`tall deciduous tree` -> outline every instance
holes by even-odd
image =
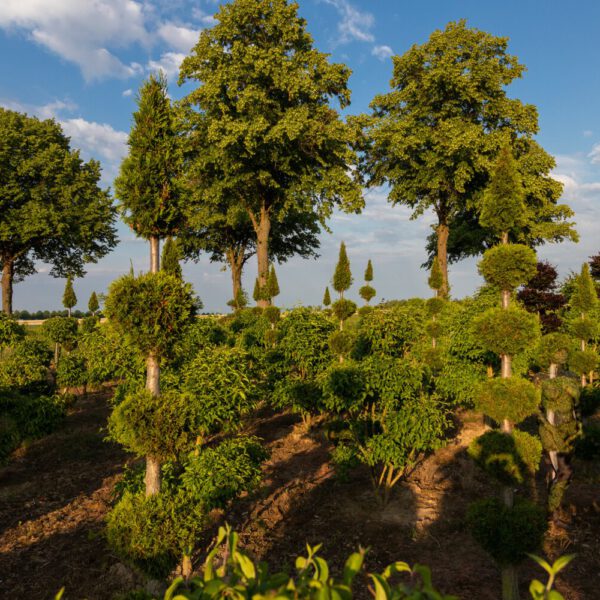
[[[269,246],[273,221],[282,222],[290,211],[313,213],[324,223],[335,205],[349,211],[359,211],[363,204],[361,190],[350,169],[357,157],[351,147],[355,135],[330,105],[330,99],[337,99],[343,109],[349,104],[350,94],[347,86],[350,70],[343,65],[330,63],[327,56],[314,48],[312,37],[307,33],[305,21],[297,15],[298,5],[286,0],[235,0],[219,8],[215,26],[202,32],[199,41],[181,66],[180,82],[194,80],[201,84],[184,99],[190,143],[189,178],[197,184],[199,204],[241,206],[247,211],[256,239],[259,288],[267,286],[270,253]],[[269,304],[264,296],[259,302],[263,307]]]
[[[463,253],[478,254],[495,243],[493,233],[480,231],[484,227],[477,222],[482,190],[486,187],[495,158],[501,146],[510,145],[518,158],[527,195],[525,219],[513,232],[517,240],[531,244],[576,237],[570,224],[564,220],[573,214],[568,207],[556,204],[562,190],[561,184],[548,176],[555,162],[531,137],[538,131],[536,107],[508,97],[505,90],[506,86],[522,75],[524,68],[515,57],[507,53],[507,39],[469,28],[464,21],[450,23],[443,31],[435,31],[425,44],[412,46],[403,56],[395,56],[391,92],[376,97],[372,103],[372,115],[358,120],[364,127],[367,142],[363,169],[369,186],[390,185],[389,200],[394,204],[404,204],[412,208],[415,218],[432,209],[436,217],[435,246],[430,247],[430,257],[437,256],[444,279],[441,295],[448,294],[448,246],[451,229],[459,228],[463,237]],[[460,228],[463,219],[468,219],[472,228]]]
[[[68,276],[66,282],[62,300],[63,306],[67,309],[69,318],[71,314],[73,308],[77,303],[77,297],[74,290],[72,277]]]
[[[100,166],[97,161],[82,162],[78,151],[70,149],[69,140],[54,120],[42,120],[0,107],[0,267],[2,271],[2,310],[9,315],[12,311],[13,284],[36,272],[35,261],[42,261],[52,265],[51,275],[64,278],[67,274],[83,277],[85,262],[95,262],[109,252],[117,243],[114,225],[116,215],[109,193],[99,187]]]
[[[150,272],[156,274],[160,268],[160,239],[176,235],[183,223],[178,182],[182,161],[175,116],[167,92],[166,78],[162,74],[157,77],[152,75],[142,84],[137,98],[138,110],[133,114],[134,121],[129,137],[129,153],[122,163],[119,175],[115,182],[116,194],[120,202],[120,210],[123,217],[137,235],[150,241]],[[160,396],[160,353],[149,345],[147,357],[146,389],[154,396]],[[160,488],[160,465],[155,457],[148,456],[146,467],[146,487],[149,494],[157,493]]]

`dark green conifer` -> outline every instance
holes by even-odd
[[[369,258],[367,267],[364,276],[364,280],[368,283],[369,283],[374,280],[373,279],[373,268],[371,260]]]
[[[271,266],[267,283],[267,288],[266,292],[269,300],[271,300],[280,294],[280,290],[276,273],[275,268],[272,263]]]
[[[181,257],[181,252],[177,240],[169,236],[164,245],[161,260],[161,269],[167,273],[175,276],[181,279],[182,277],[182,271],[180,263]]]
[[[72,309],[77,303],[77,299],[76,295],[74,291],[72,277],[68,276],[65,287],[62,301],[63,305],[68,311],[69,318],[71,315]]]
[[[353,280],[350,268],[349,260],[346,251],[345,243],[341,242],[338,261],[333,278],[333,287],[339,294],[341,299],[343,298],[344,292],[348,290],[352,284]]]
[[[325,290],[324,296],[323,299],[323,304],[325,307],[329,307],[331,304],[331,299],[329,290],[328,285]]]
[[[93,291],[89,299],[88,304],[88,308],[92,315],[95,315],[99,308],[99,303],[96,292],[94,291]]]

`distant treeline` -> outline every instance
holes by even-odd
[[[68,316],[68,310],[39,310],[34,312],[30,312],[26,310],[17,310],[12,313],[13,317],[20,320],[43,320],[58,316]],[[71,317],[80,318],[92,316],[91,311],[85,311],[75,310],[71,313]]]

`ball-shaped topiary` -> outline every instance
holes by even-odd
[[[263,313],[265,317],[270,323],[274,325],[280,320],[281,316],[281,312],[279,308],[275,306],[269,306],[264,309]]]
[[[77,319],[70,317],[65,317],[57,316],[45,320],[41,328],[43,336],[54,344],[59,344],[68,345],[73,344],[77,336],[78,326]]]
[[[534,250],[522,244],[506,244],[496,246],[486,251],[478,266],[479,272],[487,282],[502,290],[513,290],[529,281],[537,272],[537,258]]]
[[[540,403],[539,392],[535,385],[527,380],[517,377],[510,378],[494,378],[485,380],[478,385],[475,391],[475,405],[477,409],[499,423],[506,419],[517,424],[536,412]]]
[[[347,299],[340,299],[333,303],[332,308],[335,315],[340,321],[344,321],[352,316],[356,312],[357,308],[356,304],[352,301]]]
[[[546,515],[543,508],[530,501],[521,499],[512,507],[507,507],[498,499],[487,499],[475,503],[468,508],[467,519],[470,530],[477,541],[494,559],[501,566],[515,565],[520,563],[525,557],[527,553],[535,552],[540,546],[547,527]]]
[[[347,364],[332,367],[324,374],[323,389],[323,399],[326,409],[335,413],[339,413],[359,410],[362,406],[365,394],[365,383],[363,374],[360,368],[356,364],[346,363]]]
[[[497,430],[492,430],[475,439],[469,446],[468,453],[483,470],[504,485],[515,485],[522,484],[528,476],[534,473],[539,468],[542,452],[542,445],[538,439],[522,431],[515,430],[510,434],[504,433]]]
[[[600,327],[596,321],[588,317],[584,317],[570,321],[569,328],[572,334],[577,338],[587,341],[596,338],[600,331]]]
[[[376,290],[371,286],[367,284],[367,285],[362,286],[359,290],[359,294],[363,300],[364,299],[367,303],[376,295]]]
[[[439,348],[428,347],[423,353],[423,359],[425,363],[432,369],[437,371],[443,368],[445,363],[444,358],[444,352]]]
[[[26,334],[25,326],[19,324],[16,320],[0,311],[0,349],[4,347],[13,345],[24,338]]]
[[[137,277],[130,275],[119,278],[111,284],[105,304],[105,314],[122,332],[130,337],[133,342],[144,354],[155,353],[160,356],[167,354],[188,325],[192,322],[197,310],[197,300],[192,291],[191,285],[170,274],[159,272],[141,275]]]
[[[600,361],[598,353],[590,349],[584,350],[576,350],[570,353],[568,363],[571,370],[581,375],[586,375],[597,368]]]
[[[329,347],[334,355],[346,357],[352,352],[356,339],[356,335],[352,332],[346,330],[334,332],[329,339]]]
[[[562,365],[567,362],[569,350],[572,344],[569,336],[565,334],[555,332],[543,336],[540,340],[536,354],[537,359],[541,366],[547,368],[552,364]]]
[[[542,382],[541,393],[542,406],[547,410],[551,410],[559,412],[570,412],[577,403],[580,395],[580,387],[577,381],[569,377],[557,377],[557,378],[546,380]]]
[[[433,297],[426,300],[425,307],[427,312],[429,316],[434,316],[440,314],[443,310],[446,303],[444,299],[439,297]]]
[[[505,309],[497,307],[487,310],[473,321],[473,330],[482,345],[486,350],[499,354],[514,355],[533,345],[538,339],[540,334],[539,317],[517,307],[512,307]]]
[[[437,321],[432,321],[426,324],[425,328],[427,335],[433,338],[438,338],[443,332],[443,328],[441,324]]]

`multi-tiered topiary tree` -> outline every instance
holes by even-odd
[[[581,376],[581,386],[585,387],[588,382],[588,375],[590,380],[593,378],[593,372],[597,368],[599,360],[598,353],[589,347],[589,342],[598,337],[599,329],[597,322],[599,302],[594,281],[590,274],[589,264],[585,263],[582,267],[580,275],[576,278],[574,291],[570,299],[570,329],[574,336],[579,339],[579,349],[574,351],[569,358],[569,367]]]
[[[374,298],[376,294],[376,290],[372,287],[371,283],[373,280],[373,267],[370,258],[364,274],[364,279],[366,284],[359,289],[359,294],[363,300],[364,300],[368,306],[373,297]]]
[[[481,224],[496,233],[502,243],[487,251],[479,264],[480,271],[487,283],[500,290],[501,306],[489,309],[474,321],[474,330],[484,348],[501,356],[501,378],[489,378],[480,385],[476,394],[476,408],[499,424],[499,428],[487,432],[473,442],[470,448],[471,455],[484,470],[503,484],[502,500],[491,499],[476,503],[470,509],[469,518],[474,536],[502,567],[503,600],[514,600],[519,597],[516,565],[540,544],[546,525],[544,511],[530,501],[523,499],[515,501],[514,488],[525,482],[537,470],[541,456],[541,445],[538,439],[514,427],[527,417],[536,413],[539,403],[539,392],[529,380],[512,376],[512,356],[533,345],[539,336],[539,318],[516,306],[510,306],[511,295],[517,287],[529,281],[536,271],[536,256],[533,250],[524,245],[509,243],[511,230],[519,226],[525,209],[523,201],[524,190],[511,150],[505,147],[500,154],[489,186],[486,190],[480,218]]]
[[[136,391],[118,405],[112,420],[121,423],[115,429],[118,433],[115,438],[129,448],[146,457],[146,496],[158,494],[161,486],[161,462],[170,454],[169,445],[176,444],[176,432],[169,430],[169,435],[163,435],[168,420],[166,404],[175,405],[175,399],[171,397],[161,398],[159,362],[165,359],[186,328],[193,320],[197,307],[197,300],[192,292],[191,286],[175,276],[162,272],[138,276],[128,275],[112,282],[105,304],[105,312],[110,321],[119,329],[122,334],[129,337],[136,348],[147,358],[147,373],[145,390]]]

